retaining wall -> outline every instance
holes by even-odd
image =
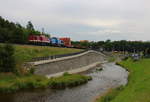
[[[35,70],[35,74],[44,75],[49,75],[61,72],[64,72],[77,69],[81,69],[80,68],[88,66],[94,63],[100,62],[100,63],[104,61],[104,55],[98,52],[94,51],[88,51],[81,54],[67,57],[65,57],[52,60],[41,61],[35,62],[34,63]]]

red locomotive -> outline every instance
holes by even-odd
[[[49,38],[44,35],[29,35],[28,40],[30,43],[44,44],[49,44],[50,42]]]

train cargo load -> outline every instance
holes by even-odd
[[[64,46],[68,47],[72,47],[71,43],[71,39],[66,37],[64,38],[60,38],[60,40],[61,40],[64,42]]]

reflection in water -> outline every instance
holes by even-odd
[[[93,68],[92,72],[87,74],[88,75],[92,76],[93,80],[88,82],[88,83],[77,87],[61,90],[54,90],[48,89],[42,90],[34,90],[18,92],[14,94],[6,94],[0,95],[0,102],[90,102],[97,96],[105,92],[106,92],[107,89],[116,87],[120,85],[125,85],[127,82],[128,72],[124,69],[119,66],[118,66],[113,63],[105,63],[107,64],[103,64],[103,71],[95,71]]]

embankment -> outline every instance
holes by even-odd
[[[130,72],[130,74],[128,78],[128,84],[126,86],[119,88],[113,90],[109,93],[101,97],[100,98],[97,102],[150,102],[150,84],[150,59],[148,58],[144,58],[137,61],[133,61],[133,60],[129,58],[129,59],[122,61],[118,63],[116,63],[120,65]]]
[[[44,75],[50,75],[58,73],[60,73],[64,72],[69,71],[73,73],[81,72],[86,70],[97,65],[98,64],[103,63],[105,59],[104,55],[98,52],[94,51],[89,51],[85,52],[81,54],[76,55],[67,57],[59,58],[53,60],[49,60],[34,62],[33,63],[35,70],[35,74]]]

